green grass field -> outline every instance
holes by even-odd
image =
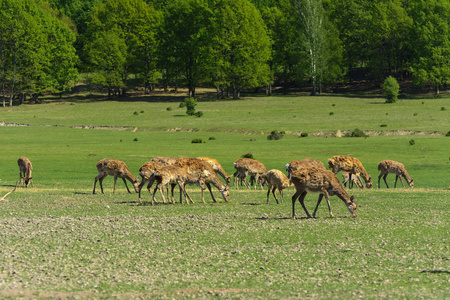
[[[34,187],[19,188],[0,204],[0,298],[93,298],[97,299],[126,298],[192,298],[249,299],[312,298],[316,299],[369,298],[420,298],[441,299],[450,298],[449,280],[450,264],[449,240],[450,202],[450,137],[444,136],[450,129],[450,102],[447,98],[403,100],[387,106],[382,98],[332,97],[256,97],[235,101],[200,101],[196,109],[205,113],[201,118],[185,116],[185,109],[178,108],[179,97],[136,98],[131,101],[106,101],[74,100],[0,109],[0,122],[26,124],[31,126],[0,126],[2,153],[0,157],[0,197],[12,189],[19,178],[17,158],[23,155],[32,160]],[[209,194],[205,194],[206,204],[201,203],[200,188],[192,186],[188,188],[196,204],[139,204],[137,194],[128,194],[120,179],[116,194],[112,194],[113,178],[107,177],[104,182],[105,194],[92,195],[97,160],[113,157],[124,161],[135,175],[142,164],[155,156],[208,156],[218,159],[229,174],[234,172],[233,161],[246,153],[251,153],[269,169],[284,170],[285,164],[295,159],[310,157],[326,162],[333,155],[351,155],[360,159],[375,182],[372,190],[349,190],[358,204],[358,218],[352,219],[343,202],[332,196],[331,204],[336,218],[330,218],[326,204],[322,203],[316,219],[307,219],[300,205],[296,204],[297,220],[291,219],[293,188],[285,190],[285,203],[276,205],[273,196],[266,205],[266,190],[231,189],[230,202],[213,203]],[[377,189],[377,163],[385,158],[403,162],[415,182],[415,189]],[[369,131],[371,136],[364,138],[331,137],[336,130],[352,130],[356,128]],[[267,140],[267,134],[274,130],[287,131],[286,137],[277,141]],[[312,212],[318,196],[310,193],[304,202]],[[108,129],[79,129],[83,126],[108,126]],[[309,137],[300,138],[298,132],[309,132]],[[145,191],[143,201],[150,201],[150,195]],[[200,137],[205,143],[190,143]],[[393,186],[394,176],[389,174],[388,180]],[[221,199],[216,189],[216,198]]]

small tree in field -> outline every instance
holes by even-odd
[[[197,106],[197,102],[195,98],[189,97],[190,98],[186,98],[183,100],[185,101],[180,103],[180,107],[186,107],[187,111],[186,110],[186,114],[191,116],[196,114],[195,109],[196,104]]]
[[[386,98],[386,103],[393,103],[397,101],[397,97],[399,92],[399,85],[397,81],[394,77],[390,76],[386,78],[382,86],[382,88],[385,94]]]

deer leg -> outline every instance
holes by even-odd
[[[394,188],[396,188],[397,181],[399,177],[400,176],[396,175],[395,183],[394,184]]]
[[[99,178],[99,182],[101,189],[101,193],[104,194],[103,187],[102,182],[103,184],[103,181],[106,176],[107,175],[103,176]]]
[[[95,194],[95,192],[96,184],[98,180],[98,176],[96,176],[94,182],[93,194]]]
[[[403,187],[404,189],[405,187],[403,180],[403,176],[401,174],[399,177]]]
[[[299,191],[297,191],[292,197],[292,218],[294,219],[296,218],[295,213],[295,203],[301,192]]]
[[[361,179],[361,177],[355,174],[357,182],[359,182],[359,184],[360,188],[364,188],[364,185]]]
[[[152,196],[152,207],[154,205],[155,199],[156,190],[158,189],[158,185],[157,185],[154,190]]]
[[[352,175],[354,174],[350,173],[349,172],[349,177],[348,181],[349,185],[349,189],[352,189],[353,185],[352,183],[353,183],[352,179]]]
[[[311,216],[307,210],[304,204],[304,199],[307,193],[305,190],[301,195],[299,199],[300,202],[302,206],[308,217],[309,218],[311,218]]]
[[[315,209],[313,213],[313,218],[316,218],[316,213],[319,206],[322,200],[323,196],[323,194],[320,194],[316,205]]]
[[[281,199],[281,203],[284,203],[283,194],[283,189],[280,189],[282,190],[278,190],[280,191]]]
[[[139,203],[142,203],[141,198],[141,192],[142,188],[145,184],[145,180],[146,179],[142,178],[142,181],[138,187],[138,197]]]
[[[275,193],[277,188],[275,187],[273,187],[272,192],[273,195],[277,203],[278,205],[279,203],[279,202],[277,198]]]
[[[387,188],[389,188],[388,184],[386,180],[388,173],[386,173],[385,175],[384,173],[383,179],[385,183]]]
[[[211,195],[213,202],[217,202],[214,196],[212,191],[211,186],[209,183],[206,183],[206,185]]]
[[[173,204],[175,203],[174,200],[174,189],[177,184],[172,183],[171,186],[171,199]]]
[[[271,187],[269,185],[267,193],[267,204],[269,204],[269,200]]]
[[[162,183],[157,185],[159,186],[158,188],[162,197],[163,201],[163,203],[167,203],[166,202],[164,194],[164,190],[163,192],[164,188],[164,186]]]
[[[125,185],[128,192],[128,193],[132,193],[131,192],[128,187],[126,182],[125,178],[122,178],[123,181]]]
[[[331,209],[330,200],[328,192],[324,191],[324,195],[327,201],[328,206],[330,215],[330,217],[334,217],[334,214],[333,214]]]

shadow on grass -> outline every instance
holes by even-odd
[[[449,271],[439,270],[424,270],[419,273],[434,274],[450,274],[450,272]]]

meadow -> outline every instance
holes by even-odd
[[[420,298],[441,299],[450,298],[449,284],[450,158],[450,137],[444,136],[450,129],[450,103],[448,98],[414,98],[387,105],[382,98],[370,97],[322,96],[318,97],[298,96],[249,97],[238,101],[201,100],[196,108],[205,114],[201,118],[185,116],[185,109],[177,107],[183,95],[139,97],[118,101],[107,101],[93,97],[50,99],[42,104],[0,108],[1,155],[0,160],[0,197],[11,190],[19,178],[17,158],[23,155],[32,160],[34,187],[19,188],[0,204],[0,298],[83,298],[106,299],[117,298],[158,299],[173,298],[266,299],[295,298],[331,299],[354,298]],[[359,158],[374,181],[374,189],[347,190],[358,202],[357,218],[352,218],[343,202],[336,197],[330,198],[335,218],[330,218],[326,204],[322,203],[316,219],[308,219],[298,203],[295,208],[299,219],[291,220],[293,187],[285,190],[285,203],[277,205],[272,196],[266,205],[266,190],[231,189],[230,202],[225,203],[215,189],[219,203],[213,203],[207,193],[202,204],[199,187],[187,187],[196,204],[149,204],[150,194],[143,193],[144,204],[139,204],[137,194],[128,194],[122,182],[118,180],[116,193],[112,194],[113,178],[107,177],[104,182],[105,194],[92,194],[97,161],[106,157],[113,157],[124,161],[135,175],[141,165],[155,156],[208,156],[218,159],[229,174],[234,172],[233,161],[249,152],[269,169],[283,169],[290,160],[312,157],[325,163],[332,155],[350,155]],[[415,189],[403,188],[399,182],[396,189],[377,188],[377,163],[386,158],[404,163],[415,183]],[[368,138],[336,137],[337,129],[345,132],[356,128],[368,131]],[[284,139],[269,141],[266,136],[273,130],[286,131]],[[305,203],[310,212],[316,207],[317,195],[308,193]],[[394,175],[388,175],[388,181],[393,187]],[[190,143],[200,137],[205,143]],[[300,137],[300,132],[307,132],[309,137]]]

